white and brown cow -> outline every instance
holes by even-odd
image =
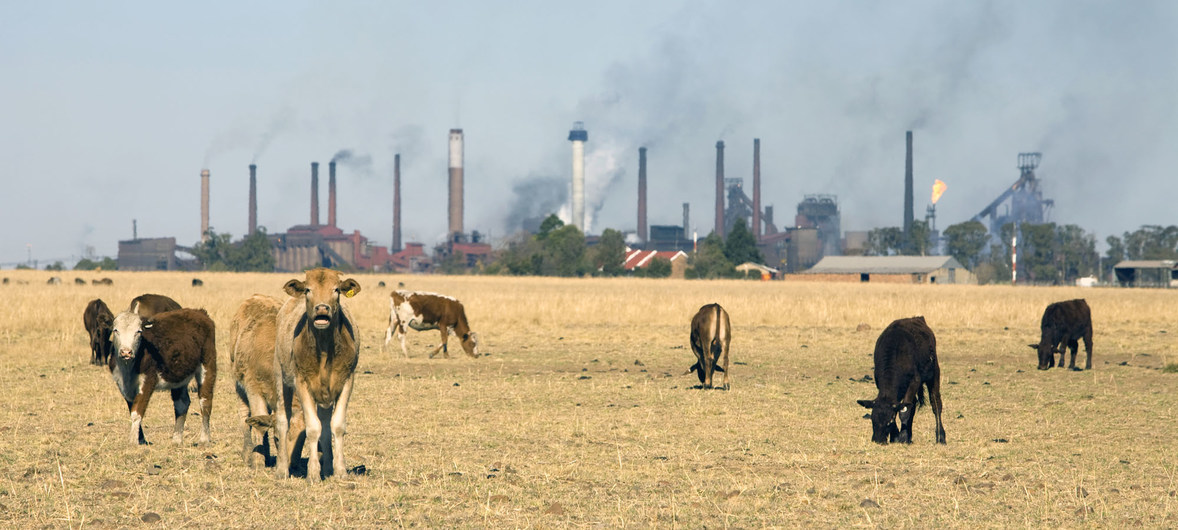
[[[243,459],[250,468],[256,466],[257,446],[254,441],[255,430],[262,452],[264,465],[269,452],[266,443],[266,434],[273,426],[273,413],[277,407],[278,393],[275,363],[275,353],[277,316],[282,303],[273,297],[257,294],[245,300],[239,307],[233,319],[230,330],[230,352],[236,391],[241,402],[239,406],[243,436]],[[303,424],[301,408],[295,402],[294,415],[290,422],[291,439],[294,446],[284,449],[295,456],[301,453]],[[270,436],[272,446],[277,447],[274,437]],[[274,449],[275,456],[283,450]]]
[[[111,338],[111,351],[108,367],[118,389],[128,405],[131,421],[130,440],[132,444],[146,444],[141,425],[150,399],[155,390],[170,390],[175,412],[174,443],[182,443],[182,432],[190,402],[188,383],[195,380],[197,384],[203,426],[200,437],[202,443],[210,442],[210,419],[216,372],[215,324],[204,310],[192,309],[180,309],[156,314],[150,317],[140,316],[137,303],[132,309],[116,316],[112,325]]]
[[[408,358],[406,339],[406,326],[418,331],[439,330],[441,334],[441,343],[428,355],[431,359],[440,351],[449,359],[447,344],[451,332],[460,339],[463,350],[469,356],[476,359],[479,355],[477,334],[471,331],[461,302],[449,296],[433,293],[398,290],[391,293],[389,326],[386,332],[385,346],[389,343],[395,335],[399,335],[403,354]]]
[[[275,413],[274,431],[278,438],[276,446],[280,448],[275,474],[280,478],[288,477],[292,454],[288,451],[293,400],[297,399],[302,408],[306,438],[319,443],[309,443],[307,479],[313,483],[321,479],[321,469],[324,476],[346,471],[343,444],[346,428],[346,413],[354,380],[353,376],[358,360],[359,348],[356,322],[342,299],[360,293],[360,285],[353,279],[341,279],[338,271],[322,268],[305,271],[305,280],[292,279],[283,286],[289,297],[278,312],[275,352],[276,375],[279,401]],[[323,429],[324,420],[329,420],[329,429]],[[320,445],[324,462],[320,462]]]

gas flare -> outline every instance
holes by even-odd
[[[932,189],[931,201],[934,205],[946,190],[947,186],[944,182],[939,179],[935,179]]]

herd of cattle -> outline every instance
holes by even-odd
[[[362,290],[354,279],[343,279],[337,271],[321,268],[308,270],[303,280],[293,279],[284,284],[285,300],[257,294],[241,302],[230,327],[230,357],[239,404],[245,463],[255,467],[259,446],[264,457],[268,456],[266,437],[277,452],[275,474],[282,479],[289,476],[292,456],[300,456],[308,438],[307,478],[312,482],[346,469],[344,455],[347,409],[359,354],[355,321],[343,300]],[[208,442],[217,362],[214,322],[203,309],[184,308],[167,296],[146,293],[133,299],[128,309],[115,316],[100,298],[88,303],[82,319],[90,338],[92,364],[106,365],[131,414],[130,443],[146,444],[141,425],[149,400],[156,390],[170,390],[175,414],[173,441],[180,444],[192,390],[198,394],[202,420],[201,443]],[[874,378],[878,392],[876,398],[857,402],[870,410],[874,443],[912,443],[912,419],[917,406],[925,403],[925,388],[936,420],[936,442],[946,444],[935,336],[921,316],[894,320],[878,337],[874,353]],[[441,342],[428,356],[441,352],[448,358],[447,339],[453,332],[467,355],[478,358],[478,337],[470,328],[460,301],[444,295],[399,290],[392,292],[386,345],[397,335],[407,358],[406,328],[441,331]],[[1038,351],[1041,371],[1055,366],[1055,353],[1060,353],[1059,367],[1071,348],[1070,368],[1074,369],[1079,340],[1083,338],[1087,355],[1086,368],[1091,369],[1092,324],[1088,303],[1080,299],[1049,304],[1042,317],[1040,342],[1030,346]],[[696,372],[702,388],[712,388],[714,372],[723,373],[723,389],[730,388],[728,367],[731,325],[727,311],[718,304],[706,304],[690,320],[690,343],[697,360],[686,373]]]

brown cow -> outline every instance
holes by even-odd
[[[358,361],[359,347],[354,319],[341,297],[351,297],[360,291],[360,285],[353,279],[342,280],[338,271],[322,268],[305,271],[305,280],[292,279],[283,286],[289,297],[280,309],[277,320],[277,334],[275,354],[278,371],[279,402],[275,414],[275,431],[278,436],[277,447],[283,448],[277,461],[276,474],[279,478],[287,478],[292,454],[285,450],[289,445],[289,421],[296,396],[302,407],[307,439],[320,441],[310,444],[307,478],[311,483],[320,480],[321,468],[325,476],[346,471],[343,446],[346,429],[346,411],[353,385],[353,374]],[[330,419],[329,429],[323,429],[323,419]],[[324,462],[320,462],[320,445]]]
[[[1055,366],[1055,352],[1060,354],[1058,366],[1063,369],[1067,349],[1071,350],[1069,369],[1078,370],[1075,365],[1079,347],[1078,340],[1083,339],[1086,352],[1085,369],[1092,370],[1092,344],[1093,332],[1090,308],[1083,298],[1049,304],[1046,309],[1041,320],[1041,339],[1039,343],[1028,345],[1033,349],[1037,349],[1039,360],[1037,368],[1041,370],[1047,370]]]
[[[912,443],[912,421],[916,406],[924,404],[924,388],[928,389],[929,398],[936,422],[936,443],[946,444],[946,435],[942,420],[942,402],[940,390],[940,371],[936,351],[936,338],[922,316],[895,320],[881,334],[877,340],[874,353],[874,375],[878,392],[876,399],[856,401],[862,406],[872,410],[871,417],[873,428],[872,441],[881,444],[892,442]],[[898,429],[896,424],[897,414],[900,422]]]
[[[153,294],[143,294],[134,298],[127,310],[136,313],[142,317],[149,317],[159,313],[180,309],[181,305],[171,298],[163,295]]]
[[[698,361],[688,369],[687,373],[696,371],[703,388],[712,388],[713,371],[723,372],[723,389],[730,389],[728,371],[731,330],[729,315],[719,304],[713,303],[701,307],[691,321],[690,343]]]
[[[150,398],[155,390],[170,390],[174,406],[175,422],[173,441],[178,444],[182,442],[182,432],[190,402],[187,386],[192,379],[197,382],[203,427],[200,438],[201,443],[210,441],[210,419],[216,372],[215,324],[204,310],[178,309],[145,318],[131,310],[115,316],[111,338],[113,351],[107,364],[111,374],[130,411],[131,421],[130,443],[146,444],[141,425]]]
[[[386,332],[385,346],[389,343],[395,335],[399,335],[403,354],[408,358],[405,325],[418,331],[439,330],[441,334],[441,343],[428,355],[431,359],[440,351],[449,359],[447,344],[450,333],[455,334],[460,340],[464,351],[469,357],[478,358],[478,334],[471,332],[462,303],[451,297],[434,293],[416,292],[398,290],[391,293],[389,326]]]
[[[84,312],[83,319],[84,326],[89,336],[92,355],[90,362],[95,365],[106,365],[110,352],[110,335],[114,316],[106,304],[100,299],[96,299],[89,302]]]
[[[257,453],[252,432],[257,431],[263,455],[263,466],[269,455],[266,442],[268,428],[273,426],[273,413],[277,406],[278,393],[276,385],[275,353],[277,317],[281,302],[275,298],[259,294],[246,299],[239,307],[233,319],[230,330],[231,357],[237,394],[241,401],[239,408],[242,421],[243,437],[243,458],[249,467],[254,467]],[[296,455],[301,454],[303,422],[299,408],[291,422],[291,430],[297,433],[292,437],[296,446],[287,449]],[[270,437],[272,446],[277,441]],[[281,450],[275,448],[275,456]]]

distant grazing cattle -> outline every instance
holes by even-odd
[[[74,281],[75,285],[79,285],[84,286],[87,284],[85,280],[81,278],[76,277]]]
[[[50,277],[47,282],[48,285],[58,285],[62,284],[62,279],[59,277],[53,276],[55,277]]]
[[[187,386],[192,379],[197,382],[203,427],[200,437],[201,443],[210,442],[210,419],[216,372],[215,324],[204,310],[180,309],[145,317],[132,310],[121,313],[115,317],[111,337],[113,351],[107,366],[130,411],[131,422],[130,443],[146,444],[141,425],[151,396],[157,390],[170,390],[175,412],[174,443],[182,443],[182,432],[190,402]]]
[[[431,359],[440,351],[449,359],[447,343],[450,334],[454,333],[461,341],[462,348],[468,356],[475,358],[479,357],[477,333],[471,332],[462,303],[451,297],[434,293],[416,292],[398,290],[391,293],[389,326],[386,332],[385,346],[389,343],[395,335],[399,335],[403,354],[408,358],[405,325],[418,331],[439,330],[441,334],[441,343],[428,355]]]
[[[718,303],[703,305],[691,320],[690,343],[698,361],[688,369],[687,373],[696,372],[703,388],[712,388],[713,373],[717,371],[723,373],[723,389],[730,389],[728,371],[731,334],[731,327],[728,313]]]
[[[273,414],[278,404],[277,377],[275,367],[275,352],[277,317],[282,302],[272,297],[255,294],[240,305],[233,319],[230,330],[231,359],[237,394],[241,401],[239,408],[242,420],[243,438],[243,458],[249,467],[254,467],[257,453],[253,434],[255,430],[264,455],[263,464],[269,455],[266,444],[267,432],[273,425]],[[301,454],[303,423],[301,410],[297,403],[290,422],[294,446],[286,449],[294,455]],[[275,438],[270,435],[271,445],[277,444]],[[274,452],[276,456],[281,450],[276,448]]]
[[[384,281],[379,281],[377,286],[380,288],[382,288],[386,287],[386,285]]]
[[[1078,340],[1083,339],[1086,352],[1085,369],[1092,369],[1092,339],[1093,333],[1090,308],[1083,298],[1053,303],[1047,306],[1041,321],[1041,338],[1039,343],[1028,345],[1038,352],[1038,370],[1046,370],[1055,366],[1055,353],[1060,353],[1059,367],[1063,367],[1067,349],[1071,350],[1069,368],[1077,370],[1075,363],[1079,347]]]
[[[114,316],[106,304],[100,299],[96,299],[89,302],[84,311],[83,319],[84,327],[89,336],[92,353],[91,364],[98,365],[106,365],[110,354],[110,337]]]
[[[10,279],[6,277],[4,278],[3,278],[2,282],[4,285],[8,285],[10,283]]]
[[[144,317],[149,317],[159,313],[180,309],[181,305],[171,298],[163,295],[153,294],[143,294],[133,299],[128,309],[129,311],[134,312]]]
[[[892,442],[912,443],[912,422],[916,406],[924,404],[924,387],[928,389],[929,398],[936,420],[936,442],[946,444],[946,435],[942,422],[942,402],[940,392],[940,372],[936,352],[936,342],[934,334],[922,316],[895,320],[881,334],[877,340],[874,355],[874,375],[878,393],[874,400],[858,400],[859,404],[872,410],[871,415],[873,431],[872,441],[881,444]],[[895,421],[898,415],[900,424],[898,429]]]
[[[113,281],[109,278],[103,278],[101,279],[96,279],[91,281],[92,285],[98,285],[109,286],[113,285]]]
[[[197,278],[193,278],[191,282],[191,286],[194,287],[201,287],[205,284],[204,283],[201,279]]]
[[[283,287],[289,297],[278,312],[275,353],[280,387],[274,425],[279,453],[275,474],[280,478],[288,477],[291,458],[289,438],[293,395],[301,402],[307,440],[319,440],[309,444],[307,479],[313,483],[321,479],[321,468],[325,477],[346,470],[343,446],[346,429],[346,412],[353,385],[353,376],[358,359],[359,349],[356,322],[341,297],[350,297],[361,291],[360,285],[353,279],[341,279],[339,272],[324,267],[306,271],[304,280],[291,279]],[[329,418],[329,429],[323,429],[323,421]],[[320,445],[324,462],[320,462]]]

